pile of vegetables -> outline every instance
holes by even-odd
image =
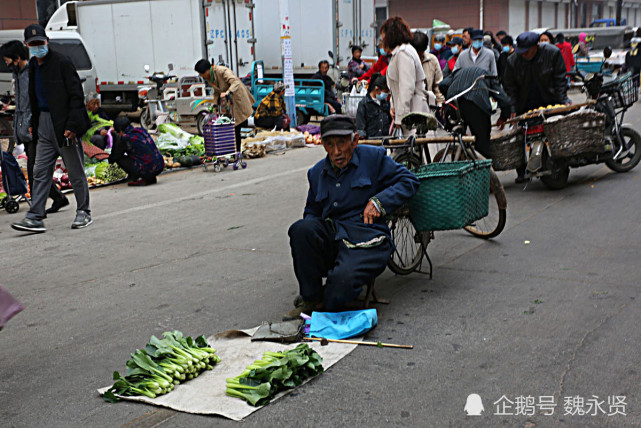
[[[205,336],[198,337],[194,340],[190,337],[184,337],[180,331],[164,332],[162,340],[153,335],[145,348],[136,350],[126,364],[127,368],[126,376],[122,376],[118,371],[114,372],[113,376],[114,384],[103,396],[105,401],[114,403],[120,401],[119,396],[138,396],[142,395],[153,398],[171,391],[183,381],[190,380],[198,376],[203,370],[212,370],[214,365],[221,360],[207,342]]]
[[[127,173],[115,164],[109,164],[106,160],[99,163],[90,165],[85,167],[85,173],[88,178],[93,178],[93,180],[87,180],[92,184],[100,184],[109,183],[121,180],[127,177]]]
[[[323,372],[321,356],[306,344],[299,344],[295,349],[282,352],[265,352],[262,360],[257,360],[238,376],[226,379],[226,395],[242,399],[254,406],[261,406],[267,403],[279,392],[299,386],[307,379]]]
[[[159,124],[158,129],[160,134],[156,142],[162,154],[166,156],[203,156],[205,152],[203,137],[193,135],[184,131],[174,124]]]

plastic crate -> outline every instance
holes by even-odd
[[[421,166],[415,173],[421,182],[416,194],[409,202],[410,218],[416,230],[422,232],[427,231],[459,229],[470,224],[474,221],[487,216],[489,208],[490,174],[491,160],[481,160],[477,161],[468,161],[433,163]]]
[[[220,156],[232,154],[236,152],[236,147],[234,123],[225,124],[203,124],[203,136],[206,156]]]

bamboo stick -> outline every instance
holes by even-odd
[[[452,136],[437,136],[435,137],[424,137],[416,138],[415,144],[419,145],[421,144],[458,142],[458,139]],[[404,139],[393,139],[385,140],[385,144],[392,145],[403,145],[407,143],[407,139],[403,138]],[[375,140],[359,140],[359,144],[378,145],[383,145],[383,139],[377,139]],[[471,143],[475,141],[475,136],[463,136],[462,138],[464,142],[469,142]]]
[[[406,349],[413,349],[413,345],[404,345],[392,344],[377,342],[370,342],[347,340],[328,339],[322,338],[310,337],[306,337],[305,340],[312,341],[339,343],[349,344],[362,345],[382,347],[399,348]]]

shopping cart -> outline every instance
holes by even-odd
[[[203,132],[205,151],[206,157],[211,157],[212,161],[203,163],[203,170],[206,171],[212,166],[217,173],[221,170],[221,166],[225,168],[231,164],[235,171],[240,167],[246,168],[247,164],[242,158],[242,151],[236,151],[235,128],[235,123],[233,117],[233,103],[231,97],[227,96],[218,106],[218,114],[211,114],[206,118],[206,122],[203,126]],[[227,111],[223,110],[227,107]]]
[[[20,167],[12,154],[0,150],[0,165],[2,176],[2,183],[6,196],[0,202],[0,209],[4,208],[10,214],[19,212],[19,202],[26,201],[30,206],[30,202],[26,195],[28,190],[25,177]]]

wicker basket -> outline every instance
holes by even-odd
[[[487,216],[489,207],[490,173],[491,160],[467,161],[424,164],[415,172],[421,183],[416,195],[409,201],[410,219],[418,232],[459,229],[470,224],[474,221]]]
[[[544,131],[548,141],[552,157],[569,157],[587,153],[602,153],[605,149],[604,135],[605,131],[605,115],[591,110],[586,110],[577,112],[564,116],[556,116],[548,120],[544,124]]]
[[[523,130],[520,128],[516,128],[511,131],[498,135],[490,140],[489,152],[493,167],[495,171],[505,171],[514,169],[526,165],[525,154],[525,147]]]

